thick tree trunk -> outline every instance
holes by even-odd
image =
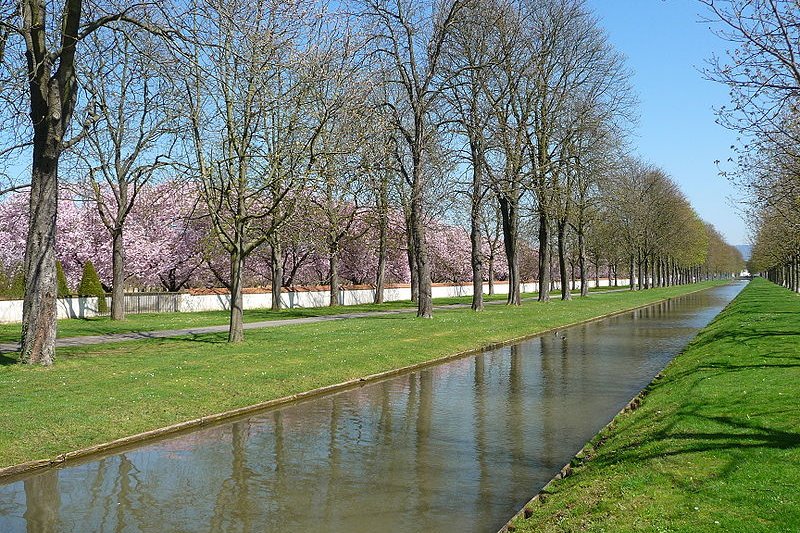
[[[240,342],[244,340],[243,325],[243,304],[242,285],[243,281],[242,276],[244,260],[240,252],[237,250],[230,254],[231,265],[230,294],[230,312],[229,331],[228,342]]]
[[[538,265],[539,275],[539,290],[538,301],[542,302],[546,302],[550,300],[550,284],[551,280],[550,271],[550,250],[548,218],[545,212],[540,210],[539,215],[539,231],[538,235],[539,249]]]
[[[637,270],[637,285],[639,290],[642,290],[644,288],[643,279],[642,274],[643,276],[643,262],[640,255],[639,255],[636,266]]]
[[[274,312],[280,310],[282,306],[282,289],[284,272],[283,265],[283,259],[282,248],[276,233],[273,237],[271,244],[270,260],[271,274],[271,308]]]
[[[557,246],[558,254],[559,274],[561,282],[561,300],[571,300],[571,295],[569,279],[570,277],[567,270],[566,249],[566,228],[567,224],[566,220],[559,220],[557,223]]]
[[[636,290],[637,281],[635,277],[635,258],[632,254],[629,259],[629,270],[630,286],[629,290],[634,291]]]
[[[416,255],[418,297],[417,304],[417,316],[423,318],[432,318],[432,291],[431,274],[427,250],[427,245],[425,241],[425,228],[422,219],[422,212],[421,191],[416,195],[417,199],[412,201],[412,211],[411,215]]]
[[[567,222],[559,220],[556,225],[556,229],[558,236],[558,274],[561,279],[561,300],[572,300],[572,295],[570,292],[570,285],[569,281],[571,277],[567,271]]]
[[[25,256],[25,289],[21,338],[20,361],[24,363],[51,365],[54,359],[57,322],[57,293],[55,247],[58,194],[58,163],[64,148],[64,138],[74,110],[77,88],[74,65],[83,5],[82,0],[72,0],[65,3],[61,26],[54,30],[47,17],[48,4],[44,2],[20,2],[18,8],[24,22],[22,31],[26,47],[25,53],[30,101],[30,116],[33,129],[32,168],[29,219]],[[54,42],[54,36],[63,44],[51,51],[47,47]]]
[[[388,235],[388,213],[382,212],[379,215],[379,234],[377,271],[375,287],[374,303],[379,304],[384,303],[385,275],[387,259],[387,251],[388,247],[387,243]]]
[[[554,254],[554,239],[549,238],[548,263],[549,267],[550,283],[550,291],[551,293],[556,290],[556,286],[557,282],[560,286],[560,281],[556,281],[554,269],[554,258],[558,254]],[[548,230],[551,234],[552,234],[552,230]]]
[[[125,320],[124,292],[124,262],[123,231],[121,227],[112,233],[112,295],[111,320]]]
[[[411,217],[407,217],[406,231],[407,245],[407,257],[409,265],[411,293],[411,302],[418,302],[419,297],[418,268],[416,257],[417,253],[414,235],[412,229]]]
[[[29,210],[29,227],[26,241],[25,262],[25,288],[20,358],[21,362],[48,366],[53,363],[55,355],[55,342],[57,323],[57,290],[55,248],[58,195],[58,181],[57,172],[61,149],[61,145],[50,125],[49,117],[43,117],[40,124],[34,124],[33,166]],[[47,109],[43,109],[38,112],[43,116]]]
[[[339,272],[339,260],[338,247],[334,245],[329,248],[329,293],[330,297],[329,302],[330,307],[338,306],[340,304],[339,297],[339,289],[340,285]]]
[[[504,239],[504,246],[507,259],[509,276],[508,277],[509,289],[507,301],[507,305],[521,305],[520,279],[518,253],[518,212],[517,207],[513,201],[505,197],[501,197],[499,201],[502,218],[502,222]]]
[[[473,184],[471,214],[471,229],[470,233],[471,243],[471,259],[473,290],[472,304],[471,308],[476,311],[483,310],[484,306],[483,297],[483,260],[481,248],[482,243],[480,227],[481,223],[481,193],[482,181],[480,174],[477,170],[473,170]]]
[[[495,277],[494,266],[494,259],[490,256],[488,266],[488,293],[490,296],[495,294],[495,288],[494,281]]]

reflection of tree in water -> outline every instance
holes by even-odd
[[[82,512],[94,512],[99,515],[85,520],[89,523],[99,524],[98,529],[110,531],[123,531],[133,527],[145,530],[155,530],[163,526],[161,514],[164,502],[157,487],[148,486],[141,478],[151,468],[145,464],[143,469],[138,468],[129,455],[125,453],[119,455],[103,458],[96,463],[93,480],[87,482],[90,488],[87,492],[88,500],[85,505],[73,502],[73,506],[79,505]]]
[[[230,476],[222,483],[216,499],[210,525],[211,531],[237,531],[248,532],[253,531],[252,516],[252,510],[249,492],[249,482],[253,475],[253,471],[248,467],[246,448],[248,436],[248,421],[242,421],[232,424],[231,429],[231,463]]]
[[[524,408],[525,388],[523,377],[524,358],[522,348],[518,343],[510,347],[508,402],[508,408],[509,418],[507,424],[509,437],[507,441],[510,445],[510,449],[512,460],[511,480],[514,487],[521,487],[527,482],[527,474],[525,450],[525,423],[524,419],[527,415]]]
[[[26,501],[26,510],[24,514],[28,533],[54,533],[60,530],[59,525],[60,495],[58,481],[58,470],[50,469],[39,475],[24,480],[24,489]]]
[[[342,453],[337,444],[337,438],[339,426],[341,408],[339,404],[340,397],[334,397],[331,402],[330,416],[328,434],[328,460],[327,471],[319,474],[324,476],[327,482],[327,487],[324,510],[324,515],[327,523],[331,523],[336,516],[337,506],[338,486],[342,481],[340,471]]]
[[[487,413],[486,354],[479,354],[474,359],[474,409],[475,431],[475,447],[479,472],[479,482],[476,496],[475,507],[478,511],[480,523],[486,523],[492,515],[492,490],[493,486],[490,469],[488,448],[490,444],[487,427]]]
[[[418,373],[419,387],[419,396],[416,423],[416,459],[415,463],[417,480],[417,485],[419,489],[419,497],[418,508],[420,512],[426,512],[431,509],[433,501],[431,487],[432,483],[430,470],[432,445],[431,441],[433,394],[433,372],[429,370],[423,370]]]
[[[558,456],[559,451],[557,427],[553,423],[558,410],[557,405],[560,400],[559,387],[561,387],[558,376],[553,364],[555,343],[559,342],[558,335],[542,335],[540,339],[541,369],[541,381],[542,387],[540,408],[541,420],[541,433],[542,447],[541,464],[546,469],[556,468],[557,462],[554,458]]]

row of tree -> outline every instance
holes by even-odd
[[[551,265],[557,263],[561,279],[569,279],[568,264],[586,280],[591,248],[597,273],[601,259],[637,271],[641,286],[691,280],[709,256],[699,221],[695,241],[683,239],[689,231],[666,237],[652,219],[698,221],[664,173],[627,160],[624,141],[635,109],[627,68],[583,0],[358,0],[333,6],[311,0],[217,0],[133,3],[25,0],[0,9],[0,93],[4,99],[5,155],[14,159],[27,149],[32,161],[30,184],[11,181],[6,189],[29,188],[28,227],[25,242],[25,292],[21,361],[51,364],[54,352],[57,230],[60,184],[68,181],[93,202],[111,243],[112,317],[122,318],[128,220],[146,201],[148,184],[181,175],[198,191],[198,215],[217,247],[227,255],[226,273],[216,272],[231,291],[230,341],[242,340],[242,294],[248,258],[267,250],[275,307],[285,278],[285,258],[293,224],[313,202],[315,216],[304,221],[318,225],[328,260],[328,279],[338,280],[342,250],[357,240],[366,207],[377,238],[376,286],[385,283],[393,216],[400,214],[412,292],[419,317],[432,317],[433,240],[428,234],[435,219],[469,226],[473,309],[483,309],[481,285],[498,242],[503,248],[510,287],[508,303],[519,305],[527,234],[535,234],[541,302],[550,299]],[[619,247],[605,246],[598,235],[614,235],[626,233]]]
[[[707,73],[710,78],[725,84],[730,88],[731,105],[719,108],[720,123],[740,134],[741,143],[737,147],[736,168],[725,173],[742,187],[745,194],[744,209],[751,223],[753,246],[748,268],[796,291],[800,290],[800,238],[800,166],[798,109],[800,99],[800,3],[784,0],[701,0],[709,9],[709,19],[717,34],[731,45],[727,56],[712,58]]]
[[[199,209],[202,205],[196,188],[187,183],[167,181],[154,185],[146,185],[140,192],[140,200],[127,217],[123,234],[125,289],[130,290],[178,291],[185,288],[230,286],[226,252],[210,234],[208,218]],[[404,216],[398,208],[391,211],[383,242],[376,223],[377,213],[369,208],[359,209],[335,251],[330,250],[327,213],[320,210],[315,199],[307,196],[295,201],[294,211],[283,226],[279,244],[283,275],[278,287],[302,285],[375,285],[378,297],[386,283],[409,283]],[[63,265],[69,287],[74,288],[81,276],[83,266],[89,260],[96,266],[105,287],[110,291],[113,285],[113,241],[101,219],[95,201],[61,198],[57,223],[56,257]],[[469,233],[462,227],[431,219],[427,224],[433,282],[465,282],[471,279],[471,249]],[[17,193],[0,200],[0,273],[10,279],[21,279],[27,226],[24,222],[29,201],[25,193]],[[273,250],[267,245],[259,248],[245,261],[244,282],[251,287],[267,287],[271,285]],[[484,277],[487,281],[508,279],[501,241],[483,240]],[[529,281],[535,277],[536,252],[530,244],[523,242],[523,277]],[[85,194],[73,190],[75,199],[85,198]],[[342,217],[349,216],[353,206],[348,206]],[[383,267],[383,276],[378,276],[378,269]],[[74,189],[65,185],[61,192]]]

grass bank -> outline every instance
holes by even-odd
[[[585,450],[588,461],[576,461],[573,475],[548,486],[543,503],[531,504],[532,517],[515,521],[516,532],[565,531],[800,531],[800,394],[800,296],[757,277],[666,369],[662,378],[654,382],[639,409],[618,416]]]
[[[108,317],[97,317],[85,319],[63,319],[58,321],[58,338],[163,330],[192,328],[227,324],[229,319],[228,311],[204,311],[206,312],[129,314],[124,321],[113,321]],[[245,323],[331,315],[343,313],[406,309],[414,308],[416,304],[410,301],[398,301],[381,304],[363,304],[348,306],[284,309],[277,311],[266,309],[245,310],[244,319]],[[0,343],[9,343],[18,342],[21,334],[21,324],[0,324]],[[471,296],[434,299],[434,305],[471,304]],[[504,301],[508,296],[504,294],[484,295],[485,301]],[[590,292],[602,292],[625,287],[611,287],[590,288]],[[522,294],[523,298],[536,296],[533,294]]]
[[[611,313],[622,311],[717,284],[708,283],[635,292],[623,291],[565,302],[555,301],[545,305],[530,300],[519,307],[489,306],[480,314],[464,308],[437,312],[432,320],[418,320],[408,313],[249,331],[243,344],[229,345],[222,334],[97,345],[91,347],[60,349],[54,368],[17,366],[13,357],[2,357],[0,371],[0,467],[44,458],[175,423],[449,355]]]

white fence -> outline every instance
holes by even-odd
[[[164,294],[162,300],[169,300],[167,305],[159,305],[157,310],[148,305],[141,306],[141,294],[133,293],[126,296],[126,312],[130,313],[155,311],[172,312],[222,311],[230,309],[230,297],[227,293],[213,294],[194,294],[188,292],[182,293]],[[281,296],[284,308],[300,308],[323,307],[329,305],[330,297],[327,286],[310,289],[283,289]],[[71,297],[58,300],[58,318],[91,318],[99,315],[97,308],[97,297]],[[339,294],[340,303],[346,306],[373,302],[375,289],[366,287],[342,288]],[[433,298],[467,296],[472,296],[472,283],[468,284],[433,284],[432,293]],[[14,323],[22,321],[22,300],[0,300],[0,323]],[[243,296],[244,309],[262,309],[271,307],[271,292],[246,292]],[[411,300],[410,286],[389,286],[384,291],[384,301]],[[538,292],[538,282],[522,283],[521,289],[523,293]],[[508,282],[494,282],[495,294],[508,294]],[[599,286],[609,286],[613,281],[601,278]],[[628,284],[628,279],[618,279],[619,285]],[[595,279],[588,282],[590,287],[595,287]],[[484,293],[488,293],[488,283],[484,283]]]

